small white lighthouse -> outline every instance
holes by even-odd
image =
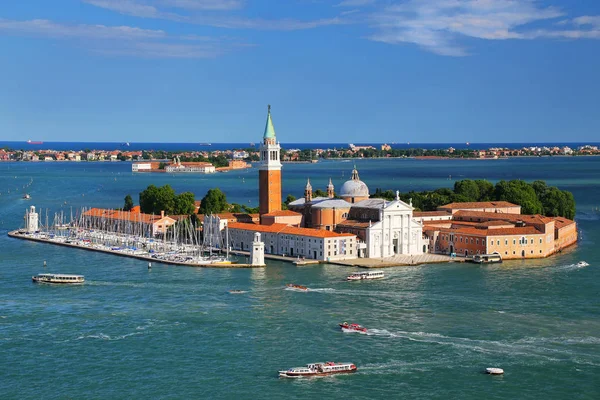
[[[35,206],[30,206],[29,210],[26,210],[25,217],[25,230],[29,233],[33,233],[39,230],[39,218],[38,214],[35,210]]]
[[[251,264],[254,266],[265,266],[264,257],[264,244],[261,240],[261,234],[257,232],[254,235],[254,242],[253,240],[250,254],[251,258]]]

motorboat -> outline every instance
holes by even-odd
[[[357,367],[352,363],[322,362],[308,364],[303,367],[295,367],[283,371],[279,371],[279,377],[288,378],[297,378],[321,376],[346,373],[353,373],[357,371]]]
[[[488,367],[490,368],[486,368],[485,372],[488,374],[493,375],[502,375],[504,372],[504,370],[500,368],[492,367]]]
[[[300,290],[304,291],[308,291],[308,288],[305,286],[293,284],[287,284],[286,287],[292,289]]]
[[[473,256],[471,260],[472,262],[481,264],[488,263],[501,263],[502,259],[500,255],[498,254],[478,254],[474,256]]]
[[[355,323],[349,324],[348,322],[344,322],[339,324],[340,328],[341,326],[342,331],[353,331],[366,333],[367,332],[367,328]]]
[[[56,274],[44,273],[32,277],[32,281],[36,283],[55,284],[78,285],[83,284],[85,280],[83,275]]]
[[[232,290],[227,291],[231,294],[242,294],[247,292],[243,290],[239,290],[235,289],[233,290]]]
[[[28,193],[25,193],[22,197],[22,199],[28,200],[32,198],[31,197]]]
[[[349,281],[366,280],[375,279],[379,279],[384,278],[384,273],[380,271],[370,271],[366,272],[360,272],[354,273],[348,276],[347,279]]]
[[[588,265],[590,264],[585,261],[581,261],[576,264],[577,267],[585,267],[590,266]]]

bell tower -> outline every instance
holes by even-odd
[[[310,179],[308,179],[307,182],[305,189],[305,203],[308,203],[312,201],[312,187],[310,183]]]
[[[328,198],[332,199],[333,198],[335,197],[334,185],[333,184],[331,178],[329,179],[329,183],[327,187],[327,192]]]
[[[266,124],[262,142],[260,148],[259,187],[259,212],[261,216],[271,212],[281,210],[281,175],[280,146],[276,139],[275,132],[270,112],[271,107],[269,104]]]

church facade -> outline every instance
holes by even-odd
[[[335,195],[333,184],[330,179],[327,189],[327,197],[319,197],[313,198],[312,184],[308,180],[304,193],[304,197],[288,204],[289,209],[302,214],[304,227],[353,234],[358,237],[358,257],[375,258],[390,257],[398,254],[409,255],[417,255],[427,251],[423,246],[423,224],[413,216],[414,209],[411,204],[401,201],[397,194],[396,199],[389,201],[382,199],[371,199],[368,187],[365,182],[361,181],[356,166],[352,172],[351,178],[342,185],[339,196]]]

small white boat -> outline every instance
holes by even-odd
[[[55,284],[59,284],[76,285],[83,284],[85,280],[83,275],[56,274],[44,273],[46,274],[41,274],[32,277],[32,281],[36,283]]]
[[[25,193],[22,197],[22,199],[28,200],[32,198],[31,197],[28,193]]]
[[[585,261],[581,261],[576,264],[577,267],[585,267],[590,266],[588,265],[590,264]]]
[[[357,371],[357,367],[351,363],[322,362],[309,364],[304,367],[297,367],[291,368],[285,371],[279,371],[279,377],[290,378],[297,378],[319,376],[324,376],[345,373],[353,373]]]
[[[504,373],[504,370],[500,368],[492,367],[488,367],[490,368],[486,368],[485,372],[488,374],[493,375],[500,375]]]
[[[349,281],[366,280],[375,279],[379,279],[384,278],[384,273],[380,271],[370,271],[366,272],[360,272],[354,273],[348,276],[347,279]]]

